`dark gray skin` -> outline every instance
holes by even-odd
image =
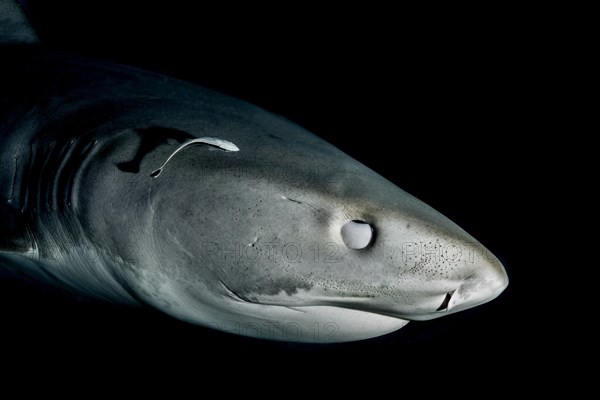
[[[0,78],[0,212],[3,222],[0,232],[0,262],[5,268],[78,293],[121,303],[150,305],[173,316],[192,323],[259,338],[312,342],[348,341],[373,337],[399,329],[410,320],[427,320],[472,307],[496,298],[509,283],[502,264],[472,237],[442,215],[324,141],[288,121],[249,104],[178,80],[131,68],[56,55],[35,47],[9,46],[1,49]],[[341,234],[342,227],[352,219],[369,224],[372,234],[365,249],[350,248]],[[194,138],[209,137],[233,143],[240,151],[227,151],[217,146],[199,144],[178,152],[157,176],[156,171],[178,147]]]

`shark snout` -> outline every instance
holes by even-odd
[[[492,300],[502,293],[508,285],[508,276],[501,262],[495,257],[488,252],[485,257],[485,260],[481,260],[470,275],[469,275],[461,281],[456,290],[448,294],[447,311],[454,312],[470,308],[487,302]]]
[[[486,249],[482,249],[474,253],[474,263],[466,262],[463,266],[463,277],[458,277],[456,281],[446,287],[447,292],[431,292],[429,296],[423,300],[420,307],[412,312],[402,314],[403,318],[414,320],[428,320],[471,308],[493,300],[505,290],[509,282],[507,274],[501,262]]]

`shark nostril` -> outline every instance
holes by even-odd
[[[445,297],[443,301],[440,306],[435,310],[438,311],[447,311],[449,303],[455,291],[451,291],[451,292],[446,293]]]

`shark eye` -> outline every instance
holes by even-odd
[[[351,220],[342,225],[341,232],[342,240],[347,247],[351,249],[363,249],[371,243],[373,236],[373,228],[366,222],[358,220]]]

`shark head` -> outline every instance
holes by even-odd
[[[508,279],[502,264],[474,238],[441,214],[326,142],[296,126],[273,116],[262,115],[261,134],[223,135],[222,139],[238,152],[207,145],[179,152],[151,183],[156,187],[152,205],[152,242],[145,248],[150,252],[160,249],[156,264],[142,281],[147,283],[141,292],[146,301],[183,320],[239,334],[269,339],[312,342],[347,341],[374,337],[399,329],[411,320],[428,320],[470,308],[492,300],[506,288]],[[166,148],[151,155],[146,171],[153,171],[174,151]]]
[[[56,143],[63,143],[53,189],[47,192],[49,210],[51,198],[68,198],[66,210],[76,210],[80,223],[71,222],[72,211],[64,211],[48,231],[65,232],[90,246],[64,252],[77,263],[64,269],[70,284],[100,291],[124,292],[179,319],[233,333],[267,339],[312,342],[353,341],[381,335],[397,330],[412,320],[428,320],[477,306],[498,296],[509,283],[503,265],[476,240],[444,216],[331,145],[290,122],[252,106],[190,85],[132,69],[103,65],[93,68],[89,62],[55,63],[49,58],[42,67],[15,68],[22,60],[8,66],[32,74],[20,78],[28,90],[51,77],[51,84],[34,92],[43,99],[41,109],[57,121],[37,133],[49,150],[43,163],[28,163],[46,169]],[[31,29],[14,29],[25,24],[15,4],[0,0],[7,12],[0,20],[0,41],[25,44],[38,41]],[[27,91],[14,96],[19,101],[37,97]],[[86,127],[75,137],[69,137],[74,127]],[[87,260],[91,273],[79,267]],[[10,153],[10,168],[17,157]],[[145,127],[130,131],[132,125]]]

